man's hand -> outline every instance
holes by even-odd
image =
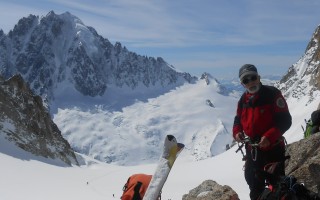
[[[268,138],[264,136],[263,136],[258,144],[260,148],[268,148],[266,147],[270,146],[270,142]]]
[[[244,138],[244,134],[242,132],[238,132],[235,136],[235,140],[238,142],[242,142]]]

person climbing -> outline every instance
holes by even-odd
[[[246,90],[238,101],[236,113],[233,126],[233,137],[238,142],[243,142],[244,137],[249,137],[251,141],[256,142],[259,147],[253,147],[246,143],[246,160],[244,172],[245,179],[250,189],[250,200],[256,200],[263,191],[265,186],[265,177],[260,174],[266,164],[273,162],[281,162],[280,171],[280,175],[285,175],[285,169],[284,163],[285,155],[285,143],[282,135],[289,129],[292,123],[292,118],[285,100],[280,90],[272,86],[263,85],[260,81],[260,76],[255,66],[251,64],[244,64],[239,70],[239,78],[242,85]]]

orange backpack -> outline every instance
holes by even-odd
[[[121,199],[122,200],[142,200],[145,193],[151,180],[152,176],[153,175],[141,174],[134,174],[129,177],[126,183],[123,188],[123,193]]]

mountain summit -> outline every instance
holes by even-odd
[[[155,58],[144,56],[140,56],[135,53],[129,51],[118,42],[114,45],[97,33],[94,28],[84,25],[82,21],[68,12],[58,15],[51,11],[46,16],[41,18],[32,14],[26,18],[22,18],[14,28],[7,35],[0,31],[0,67],[1,73],[6,79],[18,73],[28,82],[32,90],[46,100],[52,101],[61,98],[65,101],[65,95],[71,96],[78,95],[92,97],[102,96],[107,93],[109,88],[121,88],[126,87],[134,89],[140,86],[147,88],[164,87],[168,86],[172,88],[185,82],[191,82],[197,79],[186,73],[178,72],[161,58]]]

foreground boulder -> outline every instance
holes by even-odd
[[[293,143],[287,146],[287,154],[290,155],[290,159],[286,163],[286,174],[295,176],[299,182],[304,183],[306,187],[314,192],[319,193],[320,191],[320,133],[312,135],[306,139],[301,140]]]
[[[183,200],[239,200],[237,193],[230,187],[226,185],[222,186],[211,180],[206,180],[201,184],[197,187],[191,190],[190,190],[189,194],[185,194],[182,199]]]

